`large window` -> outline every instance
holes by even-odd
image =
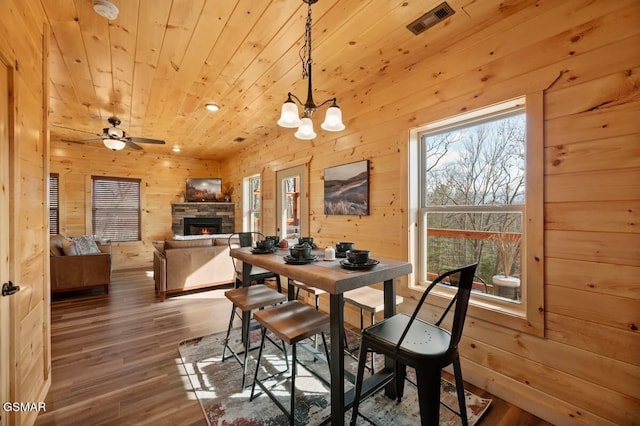
[[[244,179],[244,216],[245,220],[244,227],[245,231],[257,232],[261,232],[261,180],[260,175],[255,175]]]
[[[535,162],[542,162],[541,146],[533,146],[541,140],[529,137],[534,134],[524,97],[432,123],[417,130],[414,134],[416,148],[416,176],[411,188],[417,192],[415,250],[415,285],[420,288],[444,271],[478,261],[471,304],[525,318],[520,324],[527,324],[526,320],[541,303],[542,279],[540,260],[536,266],[529,263],[532,258],[541,259],[541,243],[542,225],[541,214],[533,213],[542,209],[541,185],[531,185],[541,181],[541,166],[530,167]],[[443,297],[447,294],[446,283],[440,290]]]
[[[140,179],[133,179],[92,176],[93,189],[92,194],[92,218],[93,232],[96,236],[114,241],[139,241],[141,233],[140,228],[140,217],[141,213],[140,202]]]
[[[49,179],[49,234],[52,235],[59,234],[59,174],[50,174]]]

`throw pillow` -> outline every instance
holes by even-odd
[[[62,248],[64,255],[69,256],[73,256],[78,254],[74,243],[71,239],[66,239],[62,241]]]
[[[77,254],[81,255],[101,253],[101,252],[96,243],[93,236],[87,235],[83,235],[85,236],[74,237],[73,240]]]

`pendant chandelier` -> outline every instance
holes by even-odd
[[[287,99],[282,106],[281,116],[277,123],[281,127],[298,129],[295,134],[296,138],[304,140],[310,140],[316,137],[311,118],[316,109],[332,102],[326,113],[325,120],[321,125],[322,129],[335,132],[344,130],[345,127],[342,121],[342,114],[335,97],[326,100],[318,105],[314,103],[312,95],[312,62],[311,28],[312,23],[311,12],[311,5],[319,0],[301,0],[308,5],[308,12],[305,27],[305,41],[300,51],[300,56],[302,64],[302,77],[308,79],[308,88],[307,99],[304,105],[298,97],[289,92]],[[303,116],[300,118],[297,105],[294,100],[304,108]]]

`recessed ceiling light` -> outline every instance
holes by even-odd
[[[107,0],[93,0],[93,8],[96,13],[101,16],[110,20],[114,20],[118,17],[119,9],[113,4]]]
[[[181,147],[177,146],[173,146],[172,149],[173,152],[181,152]]]
[[[217,104],[213,103],[207,103],[205,106],[207,110],[212,111],[214,112],[219,110],[220,108]]]

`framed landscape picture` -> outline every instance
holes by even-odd
[[[361,161],[328,168],[324,169],[324,213],[328,215],[369,215],[369,160]]]
[[[218,199],[221,195],[222,187],[222,178],[190,178],[186,180],[186,202],[211,202],[218,201]]]

